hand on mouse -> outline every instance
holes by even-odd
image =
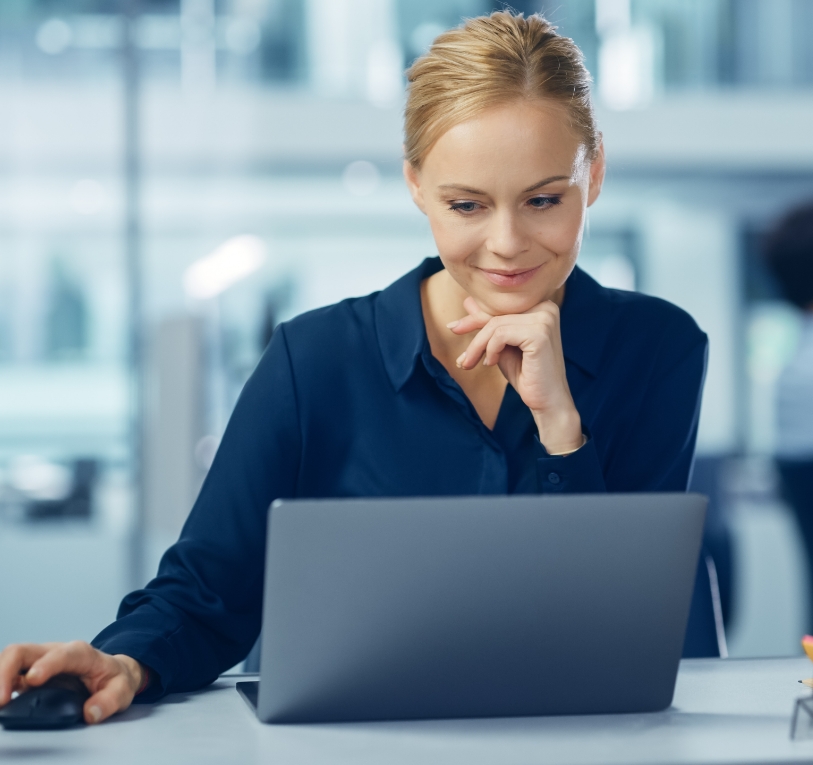
[[[81,640],[65,643],[25,644],[10,645],[0,653],[0,707],[10,702],[12,691],[23,692],[29,688],[39,686],[55,675],[62,673],[74,674],[82,679],[92,696],[84,703],[84,719],[89,724],[98,723],[112,715],[129,707],[144,678],[145,669],[139,662],[125,655],[107,655]]]

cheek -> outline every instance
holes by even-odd
[[[568,210],[556,211],[560,214],[554,219],[549,219],[537,229],[537,241],[547,250],[561,256],[577,254],[581,239],[584,217],[583,209],[577,208]]]
[[[482,243],[482,235],[474,225],[464,225],[464,222],[451,219],[444,215],[429,214],[429,221],[432,232],[439,254],[446,265],[460,263],[479,248]]]

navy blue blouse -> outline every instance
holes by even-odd
[[[487,429],[457,383],[431,354],[421,310],[420,282],[443,268],[439,258],[431,258],[381,292],[310,312],[281,325],[240,397],[204,485],[178,540],[163,556],[156,579],[123,600],[116,620],[93,641],[105,652],[127,654],[153,669],[156,679],[139,700],[152,700],[165,693],[201,688],[246,656],[260,630],[267,508],[275,498],[588,492],[685,491],[692,463],[707,355],[707,339],[687,313],[665,301],[635,293],[604,288],[577,267],[568,279],[561,314],[561,329],[568,382],[589,440],[578,452],[566,457],[549,456],[538,439],[532,415],[509,384],[493,430]]]

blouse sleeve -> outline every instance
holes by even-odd
[[[131,593],[122,602],[116,620],[95,638],[92,645],[108,653],[129,655],[150,668],[153,676],[149,688],[137,698],[139,702],[150,702],[169,692],[187,691],[203,687],[241,660],[248,652],[260,631],[264,555],[268,507],[274,499],[294,496],[301,448],[295,387],[284,329],[277,329],[264,356],[242,392],[226,430],[220,448],[178,541],[163,556],[157,575],[145,588]]]
[[[662,366],[648,386],[637,415],[631,426],[608,452],[606,460],[605,477],[609,491],[677,492],[686,491],[689,481],[697,437],[703,388],[708,360],[708,340],[702,332],[699,340],[684,354],[671,364]]]
[[[584,432],[587,440],[581,448],[572,454],[565,456],[550,456],[535,435],[539,454],[537,461],[537,479],[539,491],[543,493],[594,493],[607,491],[601,465],[595,447],[595,443],[589,432]]]

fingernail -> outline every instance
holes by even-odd
[[[461,368],[466,356],[465,352],[458,357],[456,361],[456,365],[459,369],[460,366]]]
[[[490,364],[491,363],[487,360],[489,359],[484,359],[482,363],[484,367],[485,366],[489,366]]]
[[[102,716],[102,712],[100,708],[96,706],[91,706],[88,711],[92,722],[95,723],[99,722]]]
[[[39,668],[32,668],[27,671],[26,676],[25,674],[26,679],[36,679],[40,674]]]
[[[446,326],[447,328],[452,329],[458,326],[460,322],[459,320],[454,320],[456,321],[449,322]]]

